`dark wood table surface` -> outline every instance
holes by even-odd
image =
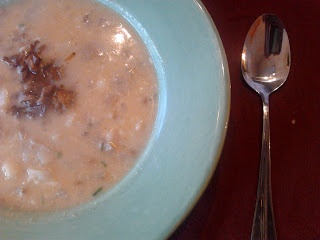
[[[266,1],[248,0],[202,0],[215,23],[223,43],[228,60],[231,83],[231,110],[228,129],[224,147],[218,166],[212,179],[204,193],[189,215],[175,232],[171,235],[170,240],[189,240],[205,239],[228,240],[241,240],[250,239],[256,194],[261,143],[262,121],[262,110],[260,97],[246,85],[241,75],[240,66],[240,58],[244,40],[251,25],[258,16],[264,13],[273,13],[279,16],[284,23],[289,36],[291,47],[291,69],[287,82],[275,93],[270,96],[272,179],[273,201],[278,240],[320,240],[320,77],[320,0],[270,0]]]

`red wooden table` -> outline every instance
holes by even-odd
[[[273,13],[279,16],[284,23],[290,39],[292,64],[288,80],[277,92],[270,96],[272,179],[273,201],[276,225],[279,240],[320,240],[320,91],[320,0],[270,0],[266,1],[248,0],[202,0],[211,15],[221,36],[228,60],[232,87],[231,94],[231,110],[228,131],[224,147],[219,164],[214,175],[205,192],[190,214],[169,239],[174,240],[183,240],[213,239],[220,240],[244,240],[250,237],[256,194],[260,153],[262,124],[262,108],[259,96],[247,86],[242,78],[240,68],[240,58],[244,40],[251,25],[258,16],[264,13]]]

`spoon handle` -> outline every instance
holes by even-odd
[[[254,217],[251,236],[251,240],[277,240],[276,234],[273,211],[272,203],[271,182],[271,169],[270,146],[270,135],[269,112],[269,96],[262,96],[263,108],[263,127],[262,144],[260,164],[258,186]]]

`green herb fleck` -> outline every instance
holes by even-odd
[[[99,148],[101,152],[103,152],[105,148],[105,144],[106,143],[102,142],[99,144]]]
[[[59,152],[56,153],[56,157],[59,158],[61,158],[63,154],[63,153],[59,151]]]
[[[20,31],[24,31],[25,29],[25,24],[21,23],[19,24],[17,25],[19,26],[17,26]]]
[[[107,167],[107,165],[105,161],[101,161],[101,164],[105,167]]]
[[[94,197],[101,192],[103,188],[101,187],[97,189],[92,195]]]

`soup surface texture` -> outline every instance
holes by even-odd
[[[0,9],[0,58],[0,144],[0,206],[20,210],[52,210],[69,208],[91,200],[118,182],[130,170],[148,142],[156,118],[158,91],[155,70],[147,49],[140,37],[127,21],[100,3],[88,0],[24,0],[3,5]]]

